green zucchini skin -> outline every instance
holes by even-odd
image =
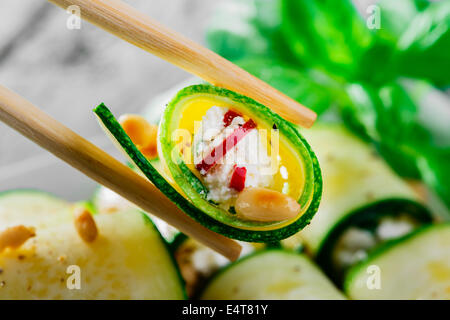
[[[180,169],[180,170],[186,179],[192,186],[196,191],[197,193],[201,195],[202,198],[206,199],[207,193],[208,195],[208,191],[207,189],[203,184],[190,170],[184,162],[180,161],[178,165]]]
[[[374,203],[369,204],[356,210],[341,218],[327,234],[317,252],[316,257],[317,262],[328,276],[337,284],[341,286],[345,273],[341,274],[336,271],[333,265],[332,258],[333,251],[335,248],[336,242],[343,233],[350,227],[359,225],[362,222],[368,223],[375,222],[384,216],[390,216],[394,217],[399,213],[407,214],[420,223],[419,227],[432,223],[432,217],[430,212],[422,205],[417,202],[407,199],[394,198],[390,199],[384,199]],[[375,251],[378,247],[382,247],[394,240],[389,241],[375,246],[371,251]]]
[[[204,226],[215,232],[234,239],[251,242],[272,242],[286,238],[296,233],[310,223],[319,206],[322,190],[322,182],[321,173],[318,161],[313,152],[305,140],[291,124],[271,112],[272,116],[277,119],[278,123],[286,129],[294,133],[302,142],[311,158],[313,170],[314,182],[312,199],[310,205],[302,217],[293,223],[279,229],[267,230],[262,231],[254,230],[244,230],[218,221],[199,209],[182,195],[171,185],[162,176],[136,147],[107,107],[103,103],[94,109],[94,113],[98,116],[102,124],[112,136],[133,162],[149,180],[183,211]],[[193,93],[206,92],[222,95],[236,99],[241,103],[250,103],[253,105],[257,105],[260,110],[265,112],[269,109],[251,99],[225,89],[218,88],[208,85],[194,85],[181,90],[170,104],[175,104],[180,99],[185,96]]]
[[[189,298],[186,289],[185,281],[181,273],[181,271],[177,262],[175,258],[174,253],[172,242],[167,241],[159,231],[158,228],[148,214],[142,211],[141,210],[142,215],[143,215],[147,222],[151,224],[158,234],[160,239],[167,251],[169,255],[171,261],[174,267],[182,288],[182,290],[183,300],[187,300]],[[179,236],[180,235],[185,235],[181,233],[178,233],[175,237]]]
[[[378,248],[370,255],[368,259],[352,267],[347,274],[343,287],[344,291],[352,299],[390,299],[394,300],[415,299],[450,299],[448,288],[450,281],[449,273],[450,267],[450,224],[445,222],[440,224],[426,225],[400,238],[393,240]],[[367,268],[374,265],[379,266],[381,273],[381,288],[377,290],[371,290],[365,286],[368,274]],[[446,267],[443,278],[432,279],[432,272],[423,267],[429,266],[429,263],[441,263]],[[435,291],[440,285],[447,286],[441,293]]]
[[[170,250],[172,253],[175,253],[178,248],[180,248],[181,245],[184,245],[182,244],[190,238],[185,234],[181,232],[180,232],[174,236],[173,241],[172,240],[169,244]]]
[[[208,300],[239,300],[256,299],[261,300],[272,299],[345,299],[344,295],[338,291],[331,282],[306,255],[282,249],[272,248],[260,251],[244,257],[220,270],[208,281],[199,297]]]

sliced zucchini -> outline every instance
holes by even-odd
[[[229,264],[229,260],[218,253],[195,240],[181,233],[179,233],[171,245],[175,259],[178,264],[181,274],[185,282],[188,296],[196,298],[200,291],[211,276],[221,268]],[[257,243],[240,242],[242,248],[240,258],[241,258],[250,254],[257,250],[261,250],[265,248],[265,244]]]
[[[133,204],[110,189],[100,185],[96,189],[90,201],[94,208],[95,212],[110,213],[114,213],[120,211],[129,209],[135,207]]]
[[[354,299],[435,299],[450,300],[450,224],[440,224],[422,228],[377,250],[363,263],[357,265],[350,270],[345,282],[345,290],[349,296]]]
[[[90,201],[92,205],[95,212],[112,213],[120,211],[128,210],[132,208],[138,209],[136,206],[113,191],[103,186],[99,186]],[[170,246],[174,240],[180,233],[178,230],[157,217],[151,216],[153,222],[162,236],[166,241]]]
[[[365,259],[369,253],[384,242],[404,235],[423,225],[431,222],[431,216],[429,212],[420,202],[419,197],[409,185],[398,177],[377,155],[375,151],[339,124],[318,124],[313,128],[303,132],[316,151],[321,164],[324,180],[324,191],[321,205],[316,218],[299,234],[306,248],[315,258],[324,271],[340,284],[347,269],[358,262]]]
[[[414,202],[403,199],[390,199],[390,200],[372,204],[354,211],[341,219],[330,231],[316,256],[316,261],[331,278],[340,284],[349,268],[361,261],[365,260],[374,250],[388,242],[410,233],[424,225],[431,223],[431,217],[424,208]]]
[[[321,164],[324,182],[324,190],[319,212],[309,226],[301,232],[310,253],[317,254],[331,231],[344,217],[375,204],[380,207],[386,206],[388,212],[392,201],[397,203],[405,201],[406,207],[416,203],[419,199],[410,187],[391,170],[372,148],[355,136],[341,125],[337,124],[317,124],[312,128],[301,132],[308,139],[313,147]],[[426,211],[421,205],[417,204],[418,211]]]
[[[282,248],[294,251],[300,253],[304,251],[304,241],[301,235],[301,232],[298,233],[293,235],[287,238],[280,241],[277,245]]]
[[[170,199],[189,215],[209,229],[235,239],[252,242],[273,242],[290,236],[303,228],[312,219],[319,205],[322,185],[320,169],[316,158],[309,146],[293,126],[265,107],[251,99],[227,90],[208,85],[195,85],[182,89],[168,105],[161,119],[158,137],[158,150],[163,168],[159,173],[153,166],[139,151],[107,108],[102,104],[94,110],[100,120],[102,125],[131,159],[134,164]],[[193,124],[201,119],[212,106],[230,108],[256,123],[257,128],[270,130],[275,127],[280,136],[278,167],[270,188],[283,193],[297,200],[300,205],[300,211],[295,217],[288,220],[263,222],[244,219],[235,213],[232,205],[227,211],[215,201],[208,199],[208,191],[202,178],[191,161],[186,161],[186,153],[192,159],[192,148],[180,149],[177,140],[172,139],[179,129],[191,136],[195,133]],[[280,166],[288,173],[288,178],[280,172]],[[265,143],[270,144],[270,133]]]
[[[337,283],[341,283],[347,269],[367,257],[370,252],[386,241],[402,236],[423,225],[431,222],[431,216],[429,212],[419,201],[419,197],[412,188],[394,174],[391,170],[376,154],[373,150],[340,125],[320,124],[304,133],[314,146],[321,164],[325,182],[323,198],[318,215],[311,225],[300,234],[308,250],[315,256],[318,263]]]
[[[72,211],[73,205],[50,195],[37,191],[20,190],[0,194],[0,225],[2,229],[19,225],[34,227],[36,236],[29,239],[18,248],[7,248],[0,253],[0,299],[183,299],[185,296],[181,278],[164,241],[148,217],[136,209],[130,208],[109,214],[101,213],[93,216],[99,233],[96,239],[89,243],[84,242],[75,229]],[[76,286],[78,275],[80,280],[78,290]]]
[[[15,226],[20,222],[28,226],[32,226],[38,229],[43,228],[43,229],[57,226],[61,223],[67,221],[71,215],[70,207],[69,203],[50,194],[36,190],[28,189],[20,189],[7,191],[0,193],[0,230]]]
[[[201,295],[201,299],[216,300],[226,300],[287,299],[298,300],[321,299],[325,300],[332,299],[345,299],[342,293],[337,290],[331,282],[305,255],[277,249],[270,249],[253,254],[230,265],[213,277]]]

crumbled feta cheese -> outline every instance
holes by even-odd
[[[237,191],[229,187],[232,174],[236,166],[242,167],[244,166],[247,170],[245,182],[245,187],[268,187],[272,179],[270,175],[261,173],[264,167],[270,167],[270,158],[263,142],[257,129],[253,129],[247,133],[241,141],[227,152],[224,157],[217,161],[217,164],[207,172],[202,169],[200,172],[203,177],[204,182],[209,191],[208,194],[208,199],[218,203],[227,208],[232,205],[238,193]],[[225,139],[237,129],[245,123],[244,117],[236,116],[231,122],[229,126],[225,127],[223,120],[224,116],[228,109],[220,107],[213,106],[205,114],[197,131],[194,135],[194,165],[199,164],[213,149],[222,144]]]
[[[411,221],[404,219],[394,219],[389,217],[385,217],[380,223],[376,231],[377,237],[381,240],[386,240],[396,238],[404,235],[412,231],[414,227]]]
[[[369,231],[361,229],[354,227],[349,227],[340,238],[334,251],[334,261],[336,265],[340,268],[344,269],[349,266],[353,265],[353,264],[366,258],[367,256],[367,251],[374,247],[377,243],[375,237]]]
[[[216,271],[221,268],[229,264],[229,260],[224,257],[213,250],[209,248],[199,244],[198,245],[194,252],[192,257],[191,262],[196,271],[200,272],[203,276],[209,276]],[[242,247],[240,258],[250,254],[255,251],[255,247],[251,244],[247,242],[238,241]]]
[[[351,227],[342,235],[341,240],[345,244],[345,248],[356,251],[360,249],[370,249],[376,244],[376,240],[372,234],[368,230],[360,229],[355,227]]]
[[[338,240],[333,255],[335,265],[342,269],[344,269],[366,258],[368,254],[374,247],[387,240],[394,239],[409,233],[415,228],[414,222],[410,217],[403,215],[397,215],[399,216],[392,217],[388,216],[381,219],[374,233],[357,227],[351,227],[343,233],[341,237]]]

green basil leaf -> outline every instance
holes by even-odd
[[[424,180],[441,198],[446,205],[450,207],[449,197],[450,187],[448,181],[450,166],[450,120],[450,101],[446,95],[426,84],[413,80],[392,82],[380,88],[365,84],[352,84],[347,88],[349,103],[342,107],[342,117],[346,124],[355,132],[375,145],[380,153],[396,172],[402,176]]]
[[[398,53],[396,57],[399,72],[407,76],[427,79],[438,86],[446,86],[450,85],[450,61],[449,57],[450,47],[450,1],[439,1],[431,4],[411,22],[408,28],[401,37],[398,43]]]
[[[372,44],[373,39],[372,35],[350,0],[333,0],[313,1],[283,0],[282,5],[282,29],[290,46],[292,51],[301,62],[310,67],[321,68],[345,78],[352,78],[357,71],[361,57]]]

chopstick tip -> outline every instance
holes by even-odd
[[[230,246],[230,253],[229,251],[226,257],[232,262],[236,261],[240,256],[241,255],[242,247],[238,242],[234,241],[232,246]]]

